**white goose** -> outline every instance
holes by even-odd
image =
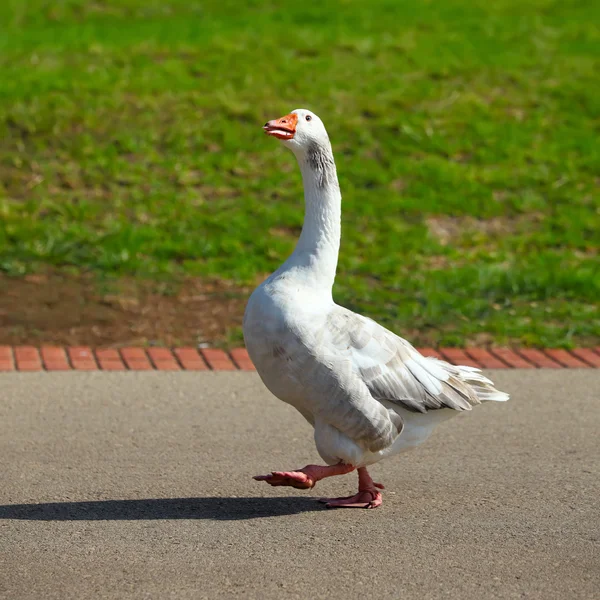
[[[301,170],[305,195],[305,220],[297,246],[288,260],[252,293],[246,309],[243,328],[247,350],[263,382],[274,395],[293,406],[313,425],[316,448],[327,466],[310,465],[294,471],[277,471],[254,478],[274,486],[283,485],[310,489],[322,478],[358,470],[359,490],[355,496],[322,500],[330,507],[374,508],[382,504],[381,485],[373,482],[365,467],[384,458],[412,448],[424,442],[439,423],[484,401],[506,401],[509,395],[495,389],[491,381],[471,367],[457,366],[423,356],[406,341],[373,321],[335,304],[332,294],[340,243],[341,195],[330,141],[322,121],[311,111],[299,109],[279,119],[270,121],[263,127],[266,133],[278,139],[295,154]]]

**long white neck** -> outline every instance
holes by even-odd
[[[341,195],[331,146],[327,140],[327,144],[314,144],[305,152],[296,154],[303,178],[305,201],[305,216],[302,231],[294,252],[281,268],[286,270],[295,269],[306,283],[330,295],[335,277],[341,237]]]

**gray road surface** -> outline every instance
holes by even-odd
[[[0,598],[19,599],[239,598],[414,599],[455,598],[463,600],[497,598],[600,599],[599,463],[600,445],[600,371],[555,371],[505,371],[492,373],[500,388],[514,394],[510,403],[483,406],[442,425],[426,446],[373,467],[372,473],[387,486],[383,507],[377,510],[327,510],[313,500],[320,495],[345,495],[356,490],[355,474],[323,481],[311,492],[266,486],[250,477],[274,469],[299,467],[318,460],[309,427],[296,412],[270,396],[254,373],[79,373],[2,374],[0,384]]]

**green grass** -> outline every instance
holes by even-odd
[[[364,312],[410,338],[450,344],[472,340],[562,346],[599,342],[600,136],[600,3],[579,1],[460,0],[341,2],[146,0],[4,0],[0,8],[0,270],[16,275],[52,267],[173,280],[188,275],[247,283],[272,270],[290,253],[302,222],[302,186],[293,156],[260,132],[262,123],[298,107],[312,108],[327,124],[336,156],[344,200],[342,253],[335,293],[339,303]]]

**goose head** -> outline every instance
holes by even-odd
[[[315,145],[327,147],[329,144],[329,140],[327,132],[320,118],[312,112],[306,109],[297,109],[278,119],[274,119],[267,122],[263,128],[266,134],[279,139],[282,143],[296,154],[302,154]]]

